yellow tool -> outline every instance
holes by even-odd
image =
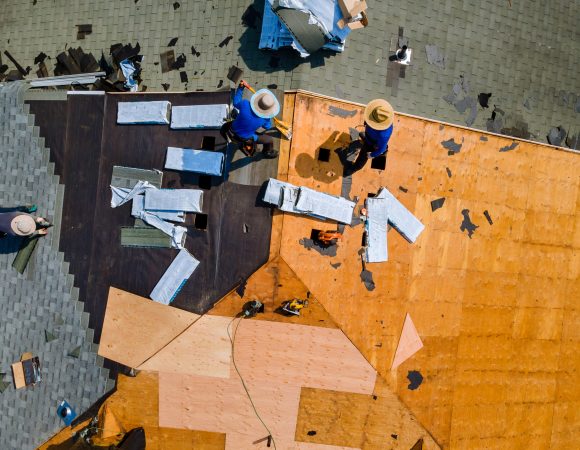
[[[291,126],[280,120],[275,117],[273,119],[275,127],[279,130],[281,134],[285,136],[288,140],[292,138],[292,131]],[[246,82],[247,81],[242,80],[241,83],[253,93],[257,92]]]
[[[282,303],[282,310],[289,314],[296,315],[300,316],[300,310],[307,306],[308,306],[308,300],[303,300],[296,298],[286,301]]]

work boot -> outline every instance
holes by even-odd
[[[37,205],[35,204],[28,204],[30,205],[25,205],[17,208],[17,210],[22,212],[29,213],[33,213],[37,211]]]
[[[240,147],[241,151],[247,156],[252,158],[255,152],[255,148],[253,143],[249,143],[251,144],[242,144]]]
[[[265,159],[273,159],[279,156],[279,151],[272,148],[269,149],[265,150],[262,153]]]

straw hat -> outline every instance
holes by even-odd
[[[32,234],[36,229],[36,223],[33,217],[27,214],[22,214],[13,218],[11,222],[11,228],[13,232],[17,235],[22,236],[28,236]]]
[[[251,108],[256,115],[262,118],[272,118],[279,114],[280,109],[280,105],[277,99],[272,92],[267,89],[261,89],[252,95],[250,100]]]
[[[394,111],[390,103],[382,99],[375,99],[368,103],[364,112],[364,118],[366,123],[372,128],[376,130],[384,130],[388,128],[393,124],[394,116]]]

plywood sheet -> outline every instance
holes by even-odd
[[[416,423],[404,405],[388,388],[384,389],[384,381],[379,381],[374,395],[366,395],[306,388],[302,388],[296,431],[296,440],[312,443],[341,446],[364,449],[410,449],[412,445],[420,439],[424,440],[424,449],[435,449],[440,448],[422,427]]]
[[[340,330],[266,321],[253,321],[243,320],[232,325],[237,331],[235,342],[235,356],[239,369],[247,379],[258,382],[270,382],[274,379],[284,383],[359,393],[371,393],[374,387],[376,372]]]
[[[229,377],[230,371],[231,348],[227,335],[227,325],[230,319],[211,316],[200,316],[152,301],[111,287],[105,318],[105,325],[99,351],[100,355],[139,370],[156,371],[166,371],[223,377]]]
[[[111,287],[109,294],[99,350],[99,355],[132,367],[138,367],[145,361],[166,345],[199,318],[197,315],[162,305],[142,297]]]
[[[231,319],[217,316],[202,316],[184,332],[178,336],[143,364],[139,366],[139,370],[158,371],[204,375],[226,378],[230,377],[231,346],[227,334],[227,326]]]
[[[577,298],[580,263],[579,257],[580,155],[518,140],[512,151],[499,151],[512,144],[513,140],[400,114],[396,116],[385,171],[370,168],[370,164],[352,176],[351,197],[359,196],[358,207],[369,194],[385,185],[427,228],[413,246],[390,230],[388,238],[390,262],[367,267],[372,273],[375,288],[369,292],[359,277],[362,269],[358,252],[361,247],[362,226],[346,227],[335,257],[328,257],[302,247],[300,241],[321,225],[313,220],[284,214],[281,229],[280,255],[370,363],[378,370],[440,444],[457,448],[526,447],[536,439],[540,447],[548,445],[553,431],[553,442],[571,442],[560,430],[568,428],[576,440],[580,439],[580,431],[570,425],[570,402],[577,401],[566,387],[566,368],[559,365],[566,340],[576,338],[577,311],[563,306],[569,297]],[[364,108],[303,92],[294,94],[294,133],[287,166],[280,171],[291,183],[338,194],[342,183],[340,160],[332,150],[329,162],[317,161],[320,147],[339,148],[350,127],[362,124],[361,115],[343,118],[324,114],[330,106],[360,111]],[[409,311],[426,346],[389,376],[400,332],[400,319]],[[515,420],[507,426],[513,434],[498,438],[490,434],[504,431],[505,419],[525,400],[543,418],[545,404],[554,403],[554,422],[541,419],[533,433],[527,422]],[[407,373],[413,369],[423,374],[423,382],[417,390],[408,390]],[[477,227],[471,237],[459,228],[467,216]],[[461,146],[458,153],[449,154],[443,143],[451,139]],[[525,385],[535,386],[542,396],[520,386],[520,372],[526,370]],[[431,201],[445,197],[444,206],[432,212]],[[510,395],[502,399],[501,391],[493,386],[506,386]],[[478,390],[478,379],[489,380],[489,384]]]
[[[160,397],[164,399],[160,407],[160,426],[188,429],[192,427],[211,432],[227,432],[226,450],[267,449],[265,440],[258,444],[253,444],[269,435],[256,416],[239,379],[219,379],[186,375],[161,373],[160,378]],[[289,384],[275,383],[265,383],[248,381],[247,386],[253,401],[262,418],[275,437],[277,448],[289,448],[293,440],[300,388]]]

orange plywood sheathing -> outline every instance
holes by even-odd
[[[285,262],[281,258],[277,257],[258,270],[247,281],[243,298],[235,291],[231,292],[218,302],[208,314],[213,315],[232,317],[240,313],[244,304],[251,300],[259,300],[264,306],[264,313],[256,315],[255,320],[266,320],[285,323],[296,323],[328,328],[337,328],[336,324],[332,321],[325,310]],[[307,299],[309,303],[307,308],[302,309],[300,317],[281,315],[279,308],[283,302],[292,298]]]
[[[367,395],[307,388],[302,389],[295,437],[297,441],[304,441],[314,444],[323,444],[368,450],[378,448],[401,449],[408,450],[419,440],[426,442],[426,449],[439,449],[438,445],[426,431],[418,425],[407,409],[390,390],[381,389],[382,381],[380,381],[373,395]]]
[[[395,233],[389,232],[389,262],[371,267],[375,289],[369,292],[359,277],[362,269],[358,252],[361,247],[362,227],[346,227],[334,258],[304,248],[299,242],[315,229],[328,229],[328,223],[284,213],[279,254],[371,364],[378,370],[440,444],[453,448],[568,448],[580,440],[577,413],[579,396],[568,381],[580,353],[569,354],[568,343],[578,341],[577,309],[565,306],[568,298],[578,299],[580,271],[580,176],[579,153],[397,113],[385,170],[372,169],[370,163],[352,176],[350,197],[359,196],[358,206],[381,186],[386,186],[427,228],[414,245],[408,245]],[[301,91],[294,93],[294,132],[288,162],[288,182],[339,195],[342,183],[339,157],[332,151],[343,143],[339,137],[360,124],[363,106]],[[425,347],[395,370],[391,370],[405,312],[411,314]],[[407,373],[415,369],[425,377],[419,389],[408,390]],[[460,230],[465,211],[477,227],[471,238]],[[352,117],[337,117],[325,114],[331,106],[359,112]],[[329,161],[318,161],[317,152],[326,142],[332,142]],[[533,428],[518,412],[525,401],[536,423]],[[459,151],[450,155],[442,143],[451,140],[462,145]],[[442,207],[432,212],[431,200],[446,198]]]
[[[102,439],[114,438],[118,437],[122,438],[124,434],[128,431],[122,425],[112,409],[111,409],[107,403],[106,403],[101,407],[101,411],[99,411],[99,427],[98,436]]]
[[[138,367],[197,320],[200,316],[160,304],[139,296],[111,287],[109,293],[105,317],[99,349],[99,355],[124,364],[129,367]]]
[[[395,369],[422,348],[423,344],[410,316],[407,312],[398,345],[395,353],[391,369]]]

